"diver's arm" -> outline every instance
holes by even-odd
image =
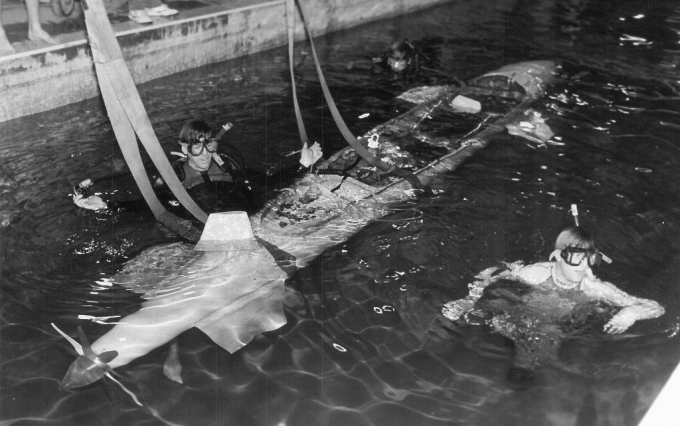
[[[603,300],[617,306],[619,306],[637,314],[637,319],[647,319],[659,317],[664,314],[665,310],[660,304],[652,300],[636,297],[629,294],[621,290],[611,283],[603,281],[589,274],[591,276],[586,278],[583,285],[583,291],[587,294],[598,299]]]
[[[539,285],[547,281],[551,277],[552,271],[552,262],[541,262],[539,263],[523,266],[517,263],[508,265],[512,276],[514,276],[522,282],[529,285]]]
[[[519,261],[514,263],[505,263],[506,269],[501,270],[501,267],[494,267],[488,268],[482,271],[475,276],[475,281],[468,285],[469,291],[469,295],[461,299],[446,303],[442,308],[442,314],[452,321],[456,321],[462,316],[466,315],[470,311],[474,309],[474,305],[482,295],[485,288],[491,283],[497,279],[507,277],[511,275],[513,266],[516,270],[522,266]]]
[[[588,275],[584,281],[582,289],[587,295],[623,308],[605,325],[605,331],[612,334],[617,334],[626,330],[638,320],[656,318],[664,314],[665,310],[660,304],[652,300],[632,296],[616,287],[614,284],[600,280],[593,276],[590,270]]]

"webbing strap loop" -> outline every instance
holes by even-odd
[[[124,61],[121,51],[101,0],[88,0],[84,7],[86,24],[97,76],[110,120],[125,159],[146,201],[157,219],[183,235],[190,235],[185,230],[175,229],[172,224],[181,224],[184,229],[187,225],[179,219],[170,221],[171,213],[167,212],[156,196],[150,183],[142,162],[137,143],[136,133],[168,186],[180,202],[198,219],[205,222],[208,216],[191,198],[181,184],[164,153],[157,139],[129,71]]]
[[[299,132],[303,146],[308,142],[308,138],[302,118],[296,91],[296,86],[294,68],[294,49],[295,15],[295,0],[286,0],[286,17],[288,37],[288,43],[289,65],[293,98],[295,114]]]

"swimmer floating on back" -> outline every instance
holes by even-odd
[[[535,366],[543,362],[558,362],[560,345],[569,332],[594,322],[599,324],[607,334],[622,334],[638,320],[656,318],[664,314],[664,308],[654,301],[629,295],[612,284],[598,279],[591,270],[603,260],[611,261],[596,249],[592,236],[580,226],[572,226],[563,230],[557,238],[554,251],[550,254],[549,261],[524,266],[519,262],[507,265],[507,269],[499,271],[498,267],[490,268],[477,275],[477,281],[470,285],[470,295],[465,298],[445,304],[441,312],[452,321],[459,319],[473,323],[476,316],[483,318],[487,313],[494,316],[488,323],[497,331],[515,343],[515,357],[508,377],[511,382],[530,379],[530,373]]]
[[[215,182],[224,182],[228,184],[233,184],[230,193],[237,189],[241,192],[250,193],[249,182],[245,174],[240,155],[234,150],[229,155],[218,152],[219,141],[232,126],[230,122],[225,125],[215,137],[210,126],[203,121],[194,119],[185,123],[179,134],[179,143],[181,147],[181,153],[173,152],[174,155],[180,155],[181,159],[173,163],[173,168],[183,186],[188,189],[204,184],[209,184]],[[73,202],[80,207],[92,210],[105,209],[109,207],[124,209],[133,204],[117,202],[106,201],[101,198],[99,193],[95,194],[96,189],[92,180],[87,179],[74,187]],[[151,171],[149,175],[154,188],[161,189],[167,188],[164,181],[157,172]],[[172,198],[171,203],[176,202]]]

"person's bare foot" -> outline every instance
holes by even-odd
[[[42,27],[34,28],[29,27],[28,36],[29,40],[36,41],[40,40],[52,45],[60,44],[59,42],[50,36]]]
[[[15,51],[10,42],[9,42],[3,29],[0,26],[0,56],[10,55],[11,54],[15,53]]]

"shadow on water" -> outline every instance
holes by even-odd
[[[545,148],[504,133],[456,173],[441,178],[438,195],[395,207],[394,212],[328,252],[288,280],[285,302],[288,324],[231,355],[194,329],[180,336],[184,386],[168,381],[161,371],[167,348],[163,346],[121,369],[125,383],[146,406],[140,409],[108,379],[75,392],[59,392],[58,385],[75,354],[48,324],[54,322],[67,331],[81,325],[92,341],[111,327],[88,319],[95,317],[119,318],[137,310],[142,298],[110,283],[125,261],[148,247],[179,241],[145,211],[105,215],[77,210],[69,196],[71,186],[86,177],[101,178],[126,169],[99,99],[1,124],[0,172],[0,272],[2,280],[0,339],[0,422],[5,425],[38,423],[69,424],[410,425],[464,424],[569,425],[634,425],[641,418],[680,356],[677,334],[680,325],[678,173],[680,151],[675,136],[680,125],[677,78],[680,9],[670,2],[561,1],[456,2],[406,17],[375,23],[320,39],[318,47],[333,94],[352,131],[359,135],[401,112],[391,99],[408,87],[445,81],[445,77],[429,74],[404,79],[375,72],[365,64],[400,39],[435,40],[441,70],[465,79],[521,59],[560,59],[562,64],[560,79],[535,106],[557,134]],[[440,315],[441,304],[465,296],[475,273],[502,260],[545,261],[558,232],[572,220],[565,209],[577,202],[584,223],[613,262],[596,273],[632,294],[660,301],[668,311],[661,319],[641,322],[619,338],[594,333],[576,336],[563,346],[559,363],[540,365],[530,387],[519,392],[505,381],[513,350],[510,342],[486,326],[457,325]],[[289,180],[296,161],[280,154],[299,149],[286,69],[286,49],[279,49],[183,73],[142,85],[139,90],[165,151],[175,150],[176,136],[186,119],[202,118],[215,127],[229,120],[235,125],[226,138],[243,153],[248,167],[258,173],[257,200],[271,199]],[[307,61],[299,69],[300,100],[310,136],[321,143],[327,156],[344,145],[325,108],[311,62]]]

